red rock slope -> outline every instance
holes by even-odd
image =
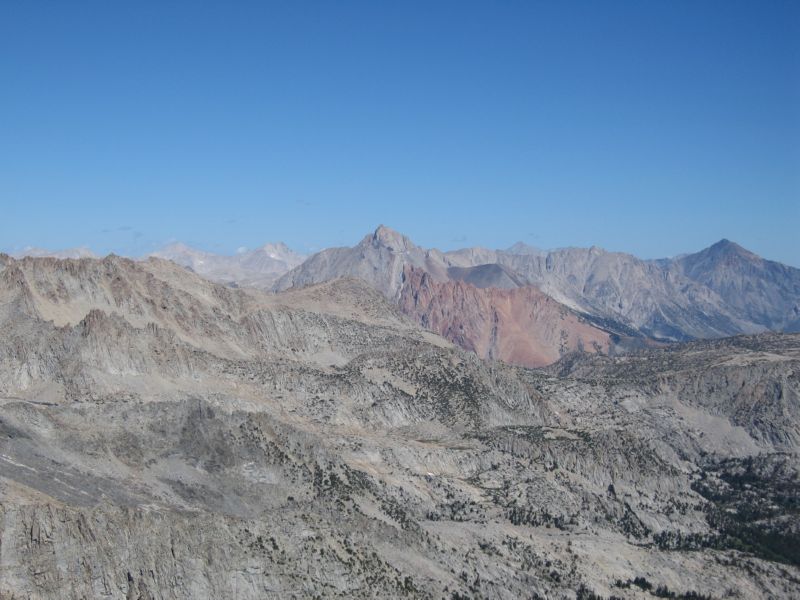
[[[608,352],[611,342],[609,333],[595,327],[580,318],[575,312],[533,287],[529,286],[513,289],[479,288],[461,281],[436,281],[423,270],[408,266],[403,271],[404,278],[398,303],[402,311],[416,319],[420,324],[462,347],[473,351],[482,358],[488,358],[529,367],[541,366],[553,363],[565,353],[579,349],[591,352]]]

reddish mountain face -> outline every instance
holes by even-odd
[[[418,321],[423,326],[483,358],[488,358],[528,367],[537,367],[553,363],[566,353],[580,349],[590,352],[607,352],[612,344],[610,334],[584,321],[573,311],[531,286],[512,289],[479,288],[462,281],[437,281],[421,269],[408,266],[403,270],[403,282],[398,303],[401,310]]]

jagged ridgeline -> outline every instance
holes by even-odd
[[[800,332],[800,269],[764,259],[725,239],[701,251],[668,259],[648,260],[595,247],[541,250],[519,242],[504,251],[475,247],[445,252],[416,246],[409,238],[382,225],[353,247],[328,248],[307,257],[291,250],[283,243],[271,243],[230,256],[205,252],[180,243],[170,244],[149,256],[168,259],[210,280],[230,286],[282,291],[347,277],[357,278],[376,289],[414,321],[481,357],[527,367],[543,367],[574,351],[618,354],[671,342],[710,339],[769,331]],[[20,255],[71,258],[95,257],[86,247],[53,252],[30,247]]]
[[[217,285],[167,260],[0,258],[0,598],[651,598],[793,598],[800,597],[798,447],[800,440],[800,335],[766,334],[642,350],[623,357],[571,353],[544,371],[485,361],[421,327],[381,293],[358,279],[337,279],[275,294]],[[430,299],[470,292],[465,288],[441,289],[429,281]],[[459,281],[507,274],[458,272]]]

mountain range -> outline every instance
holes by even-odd
[[[530,366],[542,364],[543,356],[561,355],[578,347],[590,350],[604,332],[609,342],[599,344],[613,351],[652,343],[705,339],[768,331],[800,331],[800,270],[763,259],[725,239],[700,252],[671,259],[645,260],[626,254],[608,252],[595,247],[543,251],[519,244],[506,251],[472,248],[448,252],[420,248],[399,233],[382,226],[351,248],[334,248],[317,253],[279,279],[273,288],[278,291],[348,276],[361,278],[420,321],[453,341],[486,336],[470,327],[481,320],[498,323],[491,341],[480,346],[479,354]],[[560,313],[596,329],[587,339],[572,334],[574,327],[565,327],[544,341],[530,326],[540,319],[552,324],[552,317],[540,314],[533,303],[518,298],[542,293],[561,305]],[[503,330],[542,342],[538,352],[518,353]],[[432,319],[430,314],[444,311],[457,316],[466,332],[462,336],[444,319]],[[420,294],[419,284],[437,286],[437,294]],[[456,291],[468,285],[471,303]],[[409,269],[424,272],[428,277],[407,277]],[[496,290],[528,290],[535,287],[535,291],[498,294]],[[529,306],[529,310],[508,309],[509,304]],[[442,297],[452,298],[452,304],[443,308]]]
[[[177,242],[149,255],[169,259],[213,281],[239,287],[253,287],[278,292],[347,277],[360,278],[420,324],[481,356],[526,366],[543,366],[574,350],[615,354],[658,344],[772,331],[800,332],[800,270],[762,258],[725,239],[699,252],[670,259],[647,260],[594,247],[541,250],[520,242],[503,251],[475,247],[446,252],[419,247],[406,236],[381,225],[353,247],[330,248],[306,257],[279,243],[230,256],[207,253]],[[88,256],[84,249],[61,252],[60,257]],[[38,249],[29,253],[40,257],[47,253]]]
[[[262,288],[269,288],[282,275],[301,264],[306,257],[291,250],[284,244],[280,242],[266,244],[253,250],[246,250],[233,255],[222,255],[198,250],[181,243],[174,243],[148,255],[170,260],[180,265],[191,269],[202,276],[216,282],[232,285]]]
[[[28,246],[19,253],[13,255],[18,258],[28,257],[36,257],[72,258],[74,259],[83,258],[98,258],[98,256],[87,247],[83,246],[65,249],[58,251],[54,251],[42,248]]]
[[[0,597],[52,599],[329,598],[509,599],[796,598],[800,593],[798,496],[800,492],[800,335],[771,333],[631,349],[623,356],[610,355],[598,334],[575,311],[531,286],[482,288],[441,271],[434,274],[435,256],[381,230],[361,250],[403,268],[375,275],[378,283],[398,285],[393,299],[358,277],[343,277],[273,292],[216,284],[166,259],[0,257]],[[432,326],[462,332],[458,316],[448,312],[460,303],[487,302],[487,314],[506,306],[512,322],[548,315],[530,326],[548,340],[547,320],[558,319],[576,337],[604,352],[569,352],[544,370],[479,359],[484,338],[471,338],[475,352],[464,350],[403,314],[412,288],[427,307]],[[332,254],[341,266],[355,254],[348,248]],[[498,326],[498,336],[521,334]],[[533,352],[523,339],[517,351]]]

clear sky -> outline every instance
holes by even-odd
[[[220,253],[281,239],[297,250],[353,244],[381,222],[405,233],[421,245],[447,249],[469,245],[505,247],[518,240],[542,247],[597,245],[653,258],[697,250],[725,236],[769,258],[800,266],[800,1],[647,1],[323,2],[81,1],[7,0],[0,2],[0,250],[15,251],[29,245],[59,248],[84,244],[101,253],[142,254],[175,238]]]

